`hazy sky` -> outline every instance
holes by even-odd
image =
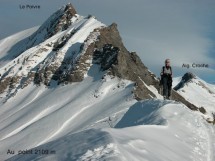
[[[112,22],[117,22],[120,33],[123,39],[124,43],[128,50],[137,52],[146,66],[157,75],[159,75],[160,69],[166,57],[171,59],[175,77],[183,74],[188,71],[192,71],[205,80],[215,82],[215,0],[0,0],[0,39],[25,29],[40,25],[54,12],[63,5],[69,2],[73,4],[77,11],[81,15],[86,15],[90,14],[95,15],[97,19],[109,26]],[[204,68],[192,69],[182,68],[183,63],[187,64],[198,63],[209,64],[209,69]],[[40,5],[42,9],[28,10],[19,9],[19,5],[25,5],[27,4]]]

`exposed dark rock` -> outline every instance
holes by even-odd
[[[7,102],[8,99],[16,95],[16,94],[18,90],[19,83],[22,78],[19,76],[15,76],[13,77],[7,77],[1,80],[0,83],[0,94],[4,92],[6,92],[6,98],[3,103]]]
[[[199,110],[201,113],[205,114],[206,112],[206,111],[204,107],[200,107]]]
[[[212,113],[213,119],[213,120],[208,119],[206,120],[207,122],[212,124],[215,125],[215,113]]]
[[[87,72],[88,68],[90,67],[90,63],[88,62],[87,61],[92,59],[93,55],[92,57],[95,48],[95,44],[93,43],[89,45],[85,53],[82,55],[80,57],[75,63],[76,64],[72,64],[76,67],[74,68],[73,68],[69,71],[67,76],[65,80],[69,82],[78,82],[82,81],[84,77],[84,73]],[[81,46],[80,51],[81,53],[83,49],[83,46]]]
[[[40,85],[40,83],[44,80],[42,79],[43,75],[42,71],[40,71],[36,73],[35,74],[34,78],[34,82],[36,85]]]
[[[182,78],[182,79],[185,83],[197,77],[192,73],[188,72],[189,73],[185,73],[183,77]]]
[[[14,89],[16,86],[16,85],[18,82],[20,78],[19,76],[15,76],[17,77],[12,77],[10,81],[9,87],[10,89]]]
[[[117,47],[113,47],[112,44],[105,44],[102,49],[96,49],[94,52],[94,63],[97,63],[101,65],[101,69],[103,70],[107,70],[108,69],[113,65],[111,64],[115,64],[117,60],[117,56],[119,52],[119,48]]]
[[[75,31],[71,32],[71,33],[64,36],[56,42],[55,42],[53,47],[53,51],[57,51],[65,45],[68,41],[74,34],[76,31]]]
[[[38,30],[38,31],[42,29],[42,31],[45,27],[46,28],[46,32],[48,33],[46,37],[47,37],[47,38],[52,36],[58,32],[61,31],[66,30],[71,24],[71,18],[77,13],[75,9],[72,5],[72,4],[68,3],[70,4],[67,4],[64,10],[64,12],[61,12],[60,10],[53,14],[48,21],[49,25],[47,26],[43,26],[39,29]]]
[[[57,19],[58,21],[55,27],[54,28],[55,33],[51,33],[54,34],[60,31],[66,30],[71,24],[71,18],[77,13],[75,9],[70,2],[69,4],[67,4],[64,10],[64,14],[61,16],[62,17]],[[51,32],[53,32],[52,30]]]
[[[180,80],[179,84],[178,84],[174,87],[174,91],[175,89],[176,91],[184,87],[186,83],[190,82],[191,80],[196,78],[196,77],[193,73],[187,72],[189,73],[184,74],[184,77],[183,75],[181,82]]]
[[[0,80],[0,94],[4,92],[6,90],[10,83],[11,77],[7,77],[7,78]]]
[[[71,82],[81,82],[79,81],[83,80],[83,73],[77,70],[73,72],[69,75],[67,75],[66,80],[66,81]]]
[[[134,90],[134,94],[137,99],[145,99],[155,97],[155,95],[148,89],[146,85],[153,85],[158,87],[158,83],[156,80],[156,76],[150,72],[149,72],[148,68],[144,66],[137,54],[133,52],[131,53],[125,48],[122,42],[122,40],[118,31],[117,26],[114,22],[113,24],[108,27],[100,29],[100,34],[99,39],[95,44],[95,50],[93,54],[93,62],[101,65],[101,70],[107,70],[108,74],[116,76],[120,78],[130,80],[135,82],[136,86]]]
[[[27,78],[22,80],[21,85],[21,87],[22,89],[29,85],[31,83],[32,83],[35,77],[35,73],[33,72],[29,72]]]
[[[75,9],[71,3],[68,3],[65,8],[64,12],[67,14],[68,18],[72,18],[72,16],[73,16],[78,13],[76,11]],[[70,15],[71,17],[69,17]]]

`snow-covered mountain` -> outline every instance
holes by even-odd
[[[215,144],[211,141],[215,139],[214,126],[206,121],[199,112],[201,108],[193,99],[189,99],[179,91],[185,89],[183,85],[172,92],[174,101],[165,101],[159,93],[159,82],[155,75],[143,64],[135,52],[129,52],[123,44],[116,23],[107,26],[91,15],[86,17],[79,15],[71,4],[67,4],[53,14],[40,26],[18,33],[0,41],[1,52],[0,57],[0,137],[0,160],[24,161],[37,160],[66,161],[114,160],[138,161],[143,160],[159,160],[163,161],[172,160],[176,161],[187,160],[215,160],[213,151]],[[180,80],[175,79],[175,86]],[[204,87],[210,88],[206,84]]]
[[[198,77],[191,73],[187,73],[182,77],[181,78],[179,77],[174,79],[173,84],[175,90],[187,100],[191,102],[200,109],[200,110],[204,115],[205,113],[204,117],[208,117],[209,120],[213,120],[213,112],[215,115],[215,86],[206,82],[202,80]]]

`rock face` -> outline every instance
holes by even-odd
[[[30,46],[36,45],[45,40],[51,37],[57,33],[65,30],[72,24],[72,18],[76,16],[77,13],[75,9],[72,5],[71,3],[70,3],[65,6],[64,6],[49,17],[32,36],[29,37],[29,39],[33,44]],[[38,35],[40,35],[40,38],[38,38]]]
[[[52,21],[47,21],[51,23],[49,23],[49,27],[46,26],[47,36],[48,37],[50,37],[57,33],[57,32],[66,30],[72,23],[71,19],[72,19],[73,15],[74,17],[76,13],[77,14],[76,10],[75,9],[70,2],[69,4],[68,4],[64,7],[66,8],[63,8],[54,14],[54,19],[53,17]],[[43,28],[45,27],[43,26],[42,26]]]
[[[135,98],[139,100],[140,99],[146,99],[151,98],[156,96],[148,89],[146,85],[152,85],[158,87],[158,82],[155,75],[150,72],[147,67],[145,67],[136,53],[132,52],[131,53],[125,48],[123,44],[117,28],[117,25],[114,23],[108,27],[103,28],[97,31],[100,33],[97,41],[89,47],[83,57],[93,57],[93,63],[101,65],[101,70],[107,70],[107,74],[113,75],[123,79],[134,81],[136,83],[136,87],[134,91]],[[82,63],[86,60],[81,58],[79,63],[83,64]]]
[[[117,24],[113,24],[107,28],[105,28],[100,31],[101,35],[100,34],[99,40],[96,45],[97,50],[101,50],[104,46],[106,44],[110,44],[113,46],[112,48],[114,52],[111,52],[114,54],[110,55],[112,54],[107,55],[104,51],[100,53],[102,58],[102,54],[109,58],[104,58],[112,61],[112,65],[108,64],[109,70],[108,68],[108,73],[118,77],[121,78],[130,80],[135,82],[136,84],[136,88],[134,91],[135,97],[138,99],[145,99],[155,97],[155,95],[145,86],[148,85],[158,86],[158,81],[156,80],[156,76],[149,71],[147,67],[145,67],[136,53],[127,51],[122,42],[121,38],[117,29]],[[97,59],[98,56],[95,56],[94,59]],[[102,64],[103,62],[104,61],[99,62]],[[107,69],[105,68],[103,67],[103,69]],[[117,52],[115,52],[116,49]],[[96,54],[95,52],[94,55]]]

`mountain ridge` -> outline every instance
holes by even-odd
[[[82,161],[91,160],[113,159],[120,160],[141,160],[146,158],[150,160],[190,160],[213,160],[213,153],[214,146],[212,142],[215,130],[212,125],[206,122],[209,111],[204,114],[201,107],[190,98],[194,93],[185,96],[179,91],[190,85],[197,85],[199,82],[192,82],[193,77],[179,90],[172,90],[172,100],[164,100],[160,92],[159,80],[142,62],[137,53],[128,51],[123,43],[116,23],[107,26],[90,15],[85,17],[77,14],[73,6],[69,3],[57,11],[37,30],[42,32],[35,32],[32,40],[42,41],[36,45],[36,41],[32,47],[28,49],[22,45],[23,49],[27,49],[0,69],[2,76],[0,80],[0,144],[5,146],[0,146],[0,160],[59,160],[78,160]],[[52,155],[18,155],[17,151],[26,149],[30,150],[38,148],[55,151]],[[8,155],[7,151],[12,148],[17,152],[13,155]],[[50,26],[50,35],[46,30],[46,26]],[[203,87],[198,85],[196,93]],[[56,24],[51,23],[51,19],[55,20]]]
[[[85,17],[78,15],[72,4],[67,4],[50,16],[32,36],[36,39],[38,34],[38,42],[43,41],[43,42],[27,50],[15,59],[8,65],[0,70],[1,75],[2,75],[0,83],[0,93],[5,93],[6,97],[4,102],[13,97],[17,94],[19,90],[24,88],[33,82],[36,85],[41,85],[41,83],[48,87],[57,81],[57,84],[65,84],[82,81],[85,77],[88,70],[92,64],[97,64],[101,66],[101,70],[106,72],[106,74],[133,81],[135,84],[133,91],[135,99],[140,100],[145,99],[156,98],[160,90],[159,81],[153,73],[149,71],[147,67],[143,64],[138,55],[134,52],[130,52],[125,48],[115,22],[109,26],[107,26],[96,20],[94,16]],[[186,100],[174,90],[172,92],[172,99],[182,102],[194,111],[199,109],[192,103]],[[55,35],[50,35],[51,31]],[[151,89],[152,87],[156,89]]]
[[[113,23],[109,27],[99,21],[92,15],[85,17],[78,15],[72,4],[67,4],[50,16],[32,36],[36,39],[38,34],[38,42],[43,41],[43,42],[27,50],[17,57],[12,61],[0,69],[1,78],[0,85],[0,94],[5,95],[4,103],[17,94],[21,90],[33,82],[37,86],[44,84],[48,88],[57,82],[58,85],[66,85],[69,83],[80,82],[87,76],[87,72],[93,64],[100,65],[100,70],[105,72],[104,76],[109,75],[123,79],[131,80],[135,83],[134,89],[132,90],[135,99],[140,100],[155,98],[160,98],[159,90],[160,91],[159,81],[156,77],[143,63],[136,52],[129,52],[124,45],[121,37],[117,28],[117,24]],[[203,107],[198,107],[193,103],[186,99],[178,93],[176,87],[172,91],[172,99],[183,103],[192,110],[198,111]],[[188,78],[193,75],[191,73],[183,78]]]

